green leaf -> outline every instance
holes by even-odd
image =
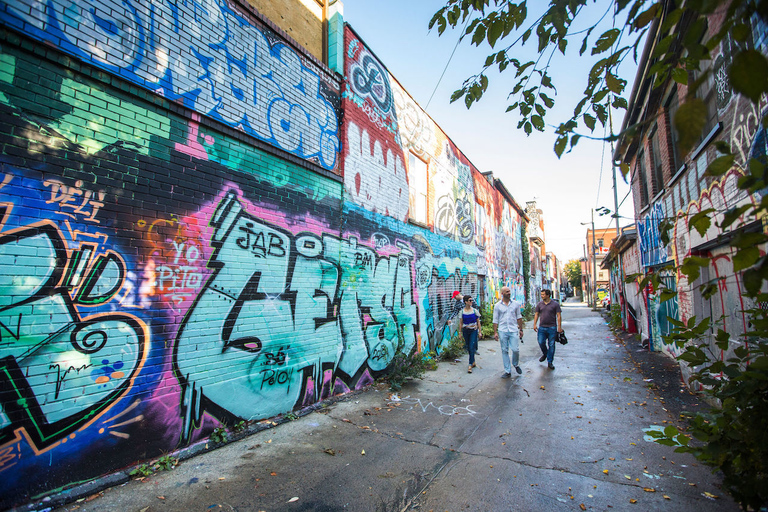
[[[543,93],[539,93],[539,96],[542,100],[546,106],[546,107],[551,109],[554,105],[554,100],[549,97],[545,94]]]
[[[643,28],[655,18],[661,6],[660,3],[655,3],[648,9],[636,17],[633,24],[637,29]]]
[[[768,241],[768,236],[761,232],[756,232],[754,233],[742,233],[736,236],[731,242],[731,247],[741,248],[756,247],[759,245]]]
[[[596,125],[596,121],[595,117],[585,113],[582,117],[584,122],[587,127],[589,127],[591,131],[594,131],[595,125]]]
[[[522,37],[522,44],[526,44],[524,43],[530,38],[532,31],[533,30],[529,29],[525,31]]]
[[[663,23],[661,29],[662,33],[668,32],[681,18],[684,11],[683,9],[677,9],[665,14]]]
[[[726,155],[716,158],[707,168],[705,174],[709,176],[717,177],[721,176],[731,169],[735,160],[735,155]]]
[[[762,94],[768,91],[768,60],[759,52],[755,50],[746,50],[739,53],[734,56],[728,73],[731,85],[735,91],[744,95],[755,103],[758,103]]]
[[[679,432],[677,428],[673,425],[669,425],[665,427],[664,431],[664,435],[670,438],[676,436]]]
[[[747,204],[739,207],[732,208],[728,210],[724,213],[723,218],[719,226],[722,230],[728,227],[741,217],[743,214],[752,208],[752,204]]]
[[[558,137],[554,145],[554,150],[558,158],[560,158],[566,146],[568,139],[567,135],[563,135]]]
[[[538,130],[539,131],[543,131],[545,126],[545,124],[543,118],[539,115],[535,115],[531,117],[531,121],[533,124],[534,128]]]
[[[441,18],[443,21],[444,24],[445,22],[444,17],[444,13],[446,9],[446,7],[442,7],[434,14],[430,21],[428,25],[428,29],[432,29],[436,22],[437,23]]]
[[[672,68],[671,75],[673,80],[678,83],[684,85],[688,85],[688,73],[685,69],[680,67]]]
[[[591,33],[595,27],[593,26],[588,29],[587,33],[582,42],[582,44],[579,51],[579,56],[583,55],[586,50],[588,44],[588,40]]]
[[[739,250],[733,257],[733,262],[734,272],[738,272],[754,265],[760,257],[760,253],[758,247],[749,247]]]
[[[475,46],[479,46],[485,38],[486,32],[486,27],[482,24],[478,24],[474,34],[471,41]]]
[[[665,289],[663,290],[662,290],[659,296],[662,303],[674,298],[677,296],[677,292]]]
[[[612,101],[612,106],[617,109],[622,109],[626,110],[628,107],[628,103],[626,99],[622,97],[618,96],[615,96],[613,102]]]
[[[668,35],[659,41],[656,45],[653,52],[652,57],[655,58],[659,58],[666,53],[669,49],[672,43],[676,37],[675,35]]]
[[[615,75],[609,72],[606,76],[606,84],[609,90],[615,94],[621,94],[623,91],[626,84],[626,80],[620,79]]]
[[[750,29],[748,25],[744,23],[739,23],[732,28],[731,33],[732,37],[737,41],[742,42],[748,41],[747,40],[750,35]]]
[[[715,211],[711,208],[702,211],[694,215],[689,219],[688,223],[689,231],[694,227],[700,236],[704,236],[707,231],[711,225],[711,220],[710,215]]]
[[[466,93],[465,89],[461,89],[453,92],[452,97],[451,95],[450,102],[452,103],[456,101],[460,98]]]
[[[495,19],[491,25],[487,33],[487,40],[491,47],[493,47],[498,39],[502,34],[504,30],[505,26],[504,22],[500,19]]]
[[[578,142],[580,138],[581,137],[577,134],[571,136],[570,146],[571,150]]]
[[[591,54],[593,55],[601,53],[611,48],[612,44],[613,45],[620,33],[620,29],[610,29],[602,34],[595,44],[592,50]]]
[[[567,43],[567,40],[564,38],[562,38],[558,40],[558,48],[563,55],[565,55]]]
[[[623,163],[619,166],[622,174],[622,176],[626,178],[629,174],[630,170],[630,165],[627,163]]]
[[[674,124],[680,137],[679,142],[679,146],[680,154],[687,154],[692,148],[695,143],[697,143],[707,119],[707,108],[703,101],[698,98],[694,98],[687,101],[680,106],[674,120]]]
[[[753,296],[757,294],[760,290],[763,282],[762,277],[757,269],[751,268],[744,272],[742,277],[744,285],[748,295]]]

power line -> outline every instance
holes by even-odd
[[[457,49],[464,35],[466,28],[470,21],[470,17],[468,17],[455,46],[448,60],[440,77],[437,82],[433,91],[424,109],[426,111],[438,88]]]

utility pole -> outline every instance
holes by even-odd
[[[591,285],[592,290],[591,297],[591,306],[593,309],[597,309],[596,296],[596,257],[595,252],[597,247],[595,238],[594,215],[594,207],[591,211],[591,223],[579,223],[582,225],[586,225],[591,224],[592,240],[592,249],[590,253],[592,261],[592,281]]]
[[[595,252],[597,248],[595,238],[594,213],[594,207],[591,211],[592,216],[591,220],[592,234],[592,247],[593,279],[592,287],[593,291],[593,303],[592,305],[593,309],[597,309],[596,282],[596,256]]]
[[[619,210],[617,186],[616,171],[616,163],[614,159],[614,145],[612,139],[610,145],[612,174],[614,198],[614,215],[616,227],[616,237],[618,238],[620,235],[619,214],[618,210]],[[612,108],[609,108],[609,123],[610,135],[613,136],[612,119]]]

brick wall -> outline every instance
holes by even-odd
[[[347,84],[343,85],[249,11],[213,2],[171,6],[165,2],[115,5],[75,3],[48,3],[0,2],[0,281],[3,287],[0,320],[0,509],[206,439],[215,428],[275,416],[369,384],[386,371],[397,352],[436,350],[456,332],[454,291],[493,298],[504,283],[522,297],[521,218],[347,28]],[[410,223],[409,154],[427,161],[426,224]],[[390,118],[370,107],[387,105],[378,72],[390,87]]]

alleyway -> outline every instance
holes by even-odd
[[[616,342],[601,316],[580,303],[565,303],[563,317],[570,344],[557,347],[554,372],[538,361],[539,351],[529,322],[521,352],[522,375],[504,380],[497,341],[481,340],[477,370],[467,375],[465,363],[441,363],[439,368],[395,394],[382,386],[355,394],[319,411],[183,462],[175,469],[104,491],[102,496],[66,506],[63,511],[195,511],[216,510],[281,511],[522,510],[669,510],[701,512],[739,510],[718,486],[716,477],[690,457],[643,439],[645,427],[676,422],[629,359],[626,347]]]

